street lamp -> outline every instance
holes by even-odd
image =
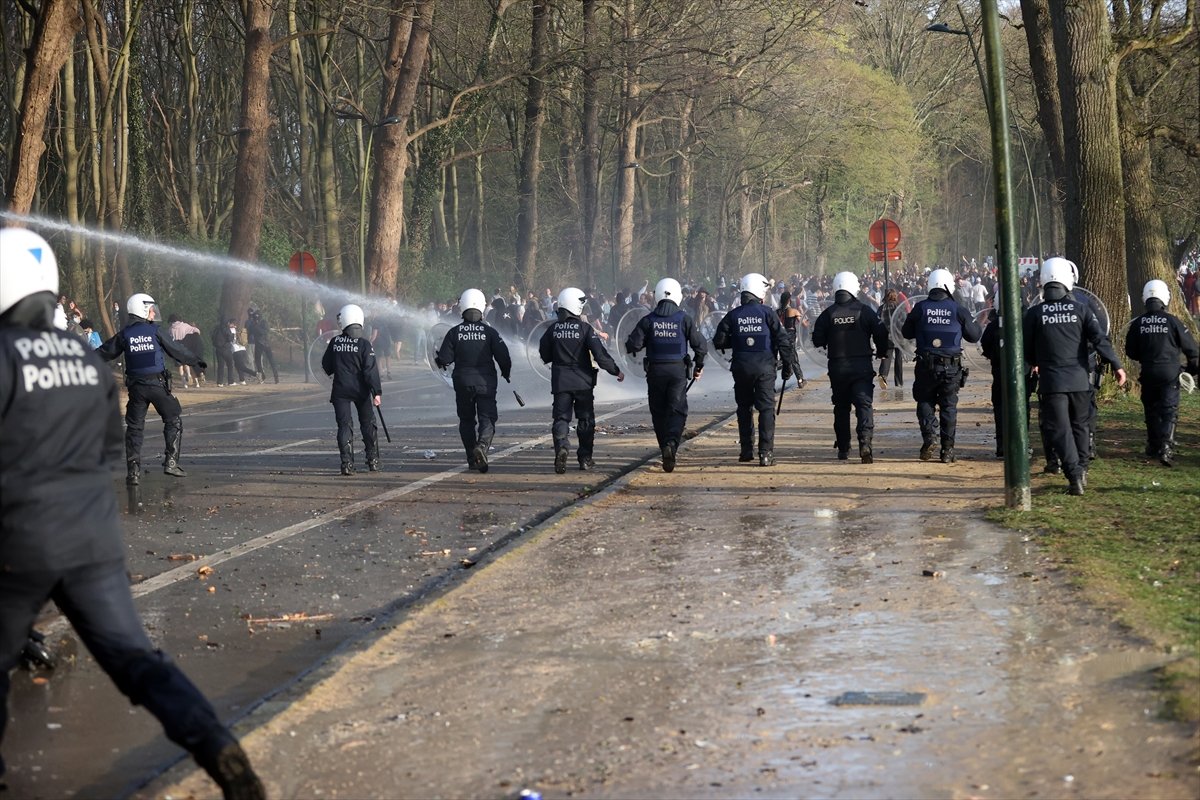
[[[1029,510],[1031,505],[1028,446],[1028,429],[1024,411],[1025,383],[1021,316],[1022,312],[1015,242],[1012,226],[1012,192],[1009,126],[997,0],[981,0],[980,5],[984,48],[990,82],[985,81],[973,40],[967,31],[956,31],[941,23],[929,26],[926,30],[969,36],[987,106],[992,140],[996,227],[998,243],[998,264],[1001,281],[1001,323],[1005,345],[1002,351],[1005,378],[1002,382],[1002,403],[1004,407],[1005,498],[1007,507]],[[958,12],[966,27],[965,15],[959,5]]]

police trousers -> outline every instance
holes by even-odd
[[[758,412],[758,454],[773,451],[775,424],[775,393],[774,384],[775,376],[774,369],[741,371],[735,362],[731,369],[734,380],[734,393],[737,410],[740,449],[743,455],[752,454],[754,447],[754,411]]]
[[[1061,466],[1064,473],[1069,480],[1078,479],[1089,466],[1089,435],[1091,391],[1039,393],[1040,424],[1043,440],[1050,449],[1048,456],[1053,455]]]
[[[207,699],[175,664],[150,642],[134,606],[124,561],[118,559],[58,570],[0,574],[0,702],[6,706],[10,670],[16,665],[32,624],[46,601],[52,599],[69,621],[100,667],[135,705],[142,705],[160,721],[168,738],[193,754],[212,752],[235,741]],[[0,740],[7,720],[7,711],[0,717]]]
[[[125,419],[126,424],[125,445],[127,461],[140,461],[144,435],[145,419],[148,408],[151,404],[164,421],[165,455],[166,460],[178,459],[181,443],[182,429],[181,406],[177,398],[167,390],[165,381],[156,377],[153,383],[143,382],[131,382],[127,384],[128,394]]]
[[[856,436],[860,445],[872,443],[874,423],[873,418],[873,373],[869,372],[855,375],[838,375],[832,363],[829,371],[832,390],[832,402],[834,409],[835,446],[840,451],[848,450],[850,446],[850,413],[852,405],[856,415]]]
[[[962,370],[960,357],[927,356],[918,354],[915,365],[912,395],[917,404],[917,416],[924,443],[933,443],[937,438],[940,429],[940,443],[943,448],[954,446],[957,417],[957,404]]]
[[[573,412],[576,419],[576,431],[578,439],[577,458],[582,461],[589,459],[593,456],[594,448],[595,426],[594,395],[592,388],[554,392],[552,411],[553,415],[552,434],[555,450],[569,450],[569,432]]]
[[[455,389],[457,414],[459,421],[460,437],[469,458],[475,446],[479,445],[486,451],[491,444],[494,435],[498,412],[495,390],[483,385],[463,385],[456,384]]]
[[[372,397],[368,397],[362,400],[336,397],[331,400],[334,407],[337,430],[337,442],[342,465],[354,465],[353,438],[353,413],[357,413],[366,459],[370,462],[379,459],[376,422],[374,414]]]
[[[1147,433],[1148,450],[1152,454],[1158,454],[1164,446],[1174,445],[1173,441],[1180,400],[1180,388],[1178,378],[1165,382],[1148,380],[1144,373],[1141,382],[1141,396]]]
[[[683,361],[670,363],[647,363],[646,376],[649,409],[659,449],[670,443],[676,449],[682,439],[688,413],[687,393],[688,369]]]

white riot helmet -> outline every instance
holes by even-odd
[[[834,292],[841,291],[845,291],[854,296],[858,295],[860,288],[860,281],[857,275],[848,271],[836,273],[833,279],[832,286]]]
[[[0,228],[0,315],[27,296],[46,291],[57,296],[59,282],[56,259],[48,243],[38,233],[22,228]]]
[[[765,299],[770,288],[770,284],[766,277],[758,273],[748,273],[742,277],[739,283],[739,291],[749,293],[761,301]]]
[[[485,296],[482,291],[474,288],[466,289],[460,296],[459,301],[459,307],[461,313],[471,309],[477,310],[481,313],[485,313],[487,309],[487,301]]]
[[[1165,305],[1169,305],[1170,301],[1170,291],[1168,286],[1163,280],[1155,279],[1147,282],[1143,289],[1142,296],[1143,302],[1152,298],[1160,300]]]
[[[582,313],[586,297],[585,293],[580,289],[573,287],[569,287],[562,290],[558,296],[558,307],[564,309],[569,313],[578,317]]]
[[[682,288],[678,281],[672,278],[664,278],[657,283],[654,292],[655,303],[665,300],[670,300],[678,304],[682,301]]]
[[[935,269],[929,275],[927,283],[927,292],[931,292],[935,289],[941,289],[950,294],[954,293],[955,280],[953,275],[949,270],[943,269]]]
[[[126,310],[129,315],[143,319],[149,320],[151,316],[151,311],[157,311],[157,307],[155,301],[150,295],[143,293],[136,293],[127,299]]]
[[[1052,282],[1062,284],[1069,292],[1075,287],[1077,268],[1074,263],[1067,259],[1059,257],[1052,257],[1047,259],[1042,263],[1040,276],[1043,287]]]
[[[355,304],[347,304],[339,310],[337,317],[339,328],[344,331],[348,326],[355,325],[363,326],[365,319],[364,313],[361,307]]]

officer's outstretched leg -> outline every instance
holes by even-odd
[[[379,471],[380,467],[377,430],[377,425],[374,413],[373,401],[369,396],[367,399],[357,402],[356,406],[360,429],[364,445],[364,454],[369,472]]]
[[[857,379],[852,385],[851,393],[856,415],[856,432],[859,445],[860,461],[865,464],[873,463],[873,393],[874,383],[869,376],[864,376]]]
[[[353,445],[353,425],[351,408],[353,404],[349,399],[341,398],[334,398],[333,403],[337,428],[337,441],[340,458],[340,465],[341,474],[346,476],[353,475],[355,471]]]
[[[134,704],[143,706],[160,721],[168,738],[188,751],[222,789],[227,798],[264,798],[266,793],[235,738],[220,721],[210,703],[180,669],[150,643],[134,607],[123,559],[66,570],[51,596],[69,620],[99,665]]]
[[[561,474],[565,473],[567,459],[569,451],[569,434],[574,404],[574,399],[570,391],[561,391],[554,394],[552,410],[553,415],[552,430],[552,435],[555,451],[554,469],[556,473]]]
[[[478,421],[477,441],[474,451],[476,466],[481,473],[485,473],[489,470],[488,459],[488,454],[495,432],[495,424],[498,418],[498,410],[495,393],[487,391],[485,387],[475,395],[476,410]]]
[[[668,443],[667,428],[668,421],[671,414],[671,402],[669,390],[670,377],[659,374],[648,374],[646,378],[647,384],[648,407],[651,416],[657,444],[660,449]]]
[[[577,456],[580,470],[590,470],[594,465],[593,455],[594,451],[595,425],[594,396],[591,390],[584,390],[576,393],[574,406],[577,422],[578,451]]]
[[[753,376],[734,373],[734,393],[737,410],[737,417],[740,449],[738,462],[751,462],[754,457],[754,422],[753,418],[754,398],[754,389]]]
[[[687,376],[682,372],[678,375],[667,377],[664,389],[667,403],[665,418],[662,422],[664,443],[660,448],[663,459],[664,471],[671,472],[675,468],[678,450],[683,437],[688,413],[687,390]]]
[[[773,445],[775,426],[775,407],[774,370],[759,375],[754,386],[754,404],[758,414],[759,443],[758,452],[760,466],[768,467],[774,465]]]
[[[850,413],[851,407],[850,384],[844,379],[840,377],[836,379],[831,378],[831,398],[833,406],[834,420],[835,445],[838,460],[847,460],[850,446]]]
[[[149,404],[144,387],[137,384],[128,386],[128,399],[125,418],[126,425],[125,442],[127,465],[127,485],[138,485],[140,481],[140,454],[143,442],[145,417]]]

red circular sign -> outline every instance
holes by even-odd
[[[306,251],[296,251],[291,257],[288,265],[290,272],[298,274],[302,274],[306,277],[311,278],[315,277],[317,272],[317,263],[315,257],[310,253]]]
[[[901,230],[896,223],[888,219],[879,219],[871,225],[869,231],[869,240],[872,246],[878,250],[886,249],[890,250],[897,247],[901,239]]]

